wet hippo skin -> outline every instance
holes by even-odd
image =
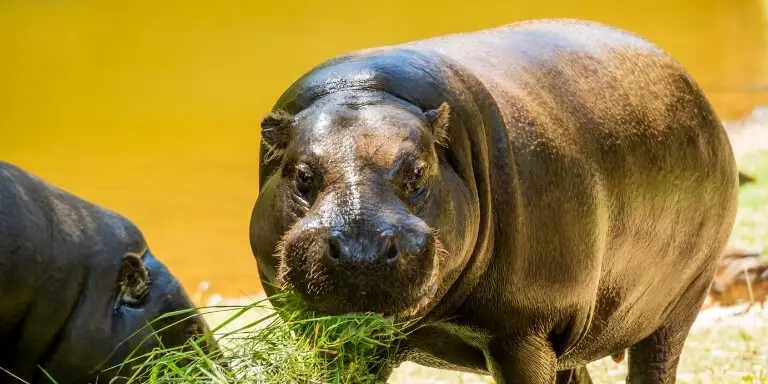
[[[123,216],[93,204],[59,188],[16,166],[0,160],[0,368],[0,382],[16,383],[15,376],[31,383],[50,383],[43,370],[61,384],[107,382],[117,376],[131,376],[130,364],[119,371],[115,369],[105,370],[121,363],[132,353],[136,356],[149,352],[161,343],[167,348],[182,345],[190,338],[208,332],[207,324],[196,312],[184,289],[164,265],[149,249],[139,229]],[[184,309],[192,312],[154,322],[160,315]],[[203,346],[211,351],[218,346],[211,341]]]
[[[266,291],[291,290],[317,310],[332,313],[371,311],[401,319],[420,318],[420,328],[380,374],[383,381],[400,361],[408,360],[429,366],[489,374],[499,383],[589,382],[585,364],[629,348],[629,383],[672,383],[685,338],[707,293],[735,220],[739,180],[737,168],[725,129],[691,76],[674,59],[645,39],[610,26],[578,20],[536,20],[486,30],[352,52],[321,63],[290,85],[261,124],[260,192],[251,218],[251,244]]]

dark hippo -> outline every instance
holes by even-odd
[[[410,335],[401,358],[429,366],[491,374],[498,383],[545,383],[589,380],[584,365],[629,347],[629,383],[672,383],[685,338],[706,296],[735,221],[739,174],[725,129],[693,79],[671,56],[638,36],[605,25],[577,20],[541,20],[355,52],[322,63],[291,85],[262,122],[260,193],[251,217],[251,243],[267,293],[292,289],[312,307],[331,313],[372,311],[402,318],[420,317],[422,328]]]
[[[96,382],[106,383],[119,372],[113,370],[98,372],[121,363],[133,352],[136,357],[158,346],[157,335],[166,348],[181,345],[191,337],[209,331],[204,320],[196,316],[171,326],[194,312],[152,323],[154,329],[170,327],[154,336],[147,324],[165,313],[184,310],[194,311],[194,306],[179,283],[149,249],[139,229],[124,217],[74,196],[11,164],[0,162],[0,368],[0,382],[8,381],[7,371],[29,383],[50,382],[40,368],[52,376],[59,384]],[[125,368],[118,373],[122,376],[132,374]],[[217,348],[212,341],[206,348]]]

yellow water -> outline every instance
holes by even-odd
[[[656,0],[627,2],[578,0],[536,1],[482,0],[393,0],[388,2],[334,1],[295,2],[289,1],[174,1],[140,0],[112,2],[1,0],[0,5],[0,158],[16,163],[81,196],[125,214],[142,228],[152,248],[192,292],[201,281],[211,281],[211,290],[230,296],[258,291],[256,266],[250,252],[247,233],[250,210],[257,196],[258,122],[289,82],[320,61],[348,50],[494,26],[522,19],[542,17],[575,17],[607,22],[639,33],[672,52],[701,83],[723,119],[740,118],[758,104],[768,104],[767,83],[766,12],[760,2],[744,0]]]

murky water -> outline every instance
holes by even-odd
[[[250,211],[257,195],[258,123],[285,87],[303,72],[324,59],[348,50],[494,26],[523,19],[543,17],[575,17],[607,22],[640,33],[673,53],[700,82],[724,119],[740,118],[757,104],[768,104],[768,52],[766,48],[766,12],[761,2],[742,0],[658,0],[627,2],[584,0],[522,2],[501,0],[393,0],[388,2],[330,1],[297,2],[273,1],[164,1],[98,2],[5,0],[0,2],[0,158],[20,165],[77,194],[125,214],[142,228],[152,247],[192,292],[201,281],[210,280],[211,290],[231,296],[258,291],[256,266],[249,249],[247,232]]]

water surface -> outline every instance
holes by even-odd
[[[365,2],[347,0],[306,2],[268,1],[158,1],[104,2],[4,0],[0,8],[0,159],[14,162],[75,193],[126,215],[142,228],[152,248],[192,292],[201,281],[210,280],[211,290],[230,296],[258,291],[257,270],[248,245],[248,219],[257,194],[258,156],[258,122],[289,83],[320,61],[349,50],[484,28],[537,17],[577,17],[610,23],[644,35],[672,53],[700,82],[723,119],[738,119],[758,104],[768,104],[765,12],[760,2],[741,0],[696,0],[627,2],[575,0],[562,1],[444,0]]]

